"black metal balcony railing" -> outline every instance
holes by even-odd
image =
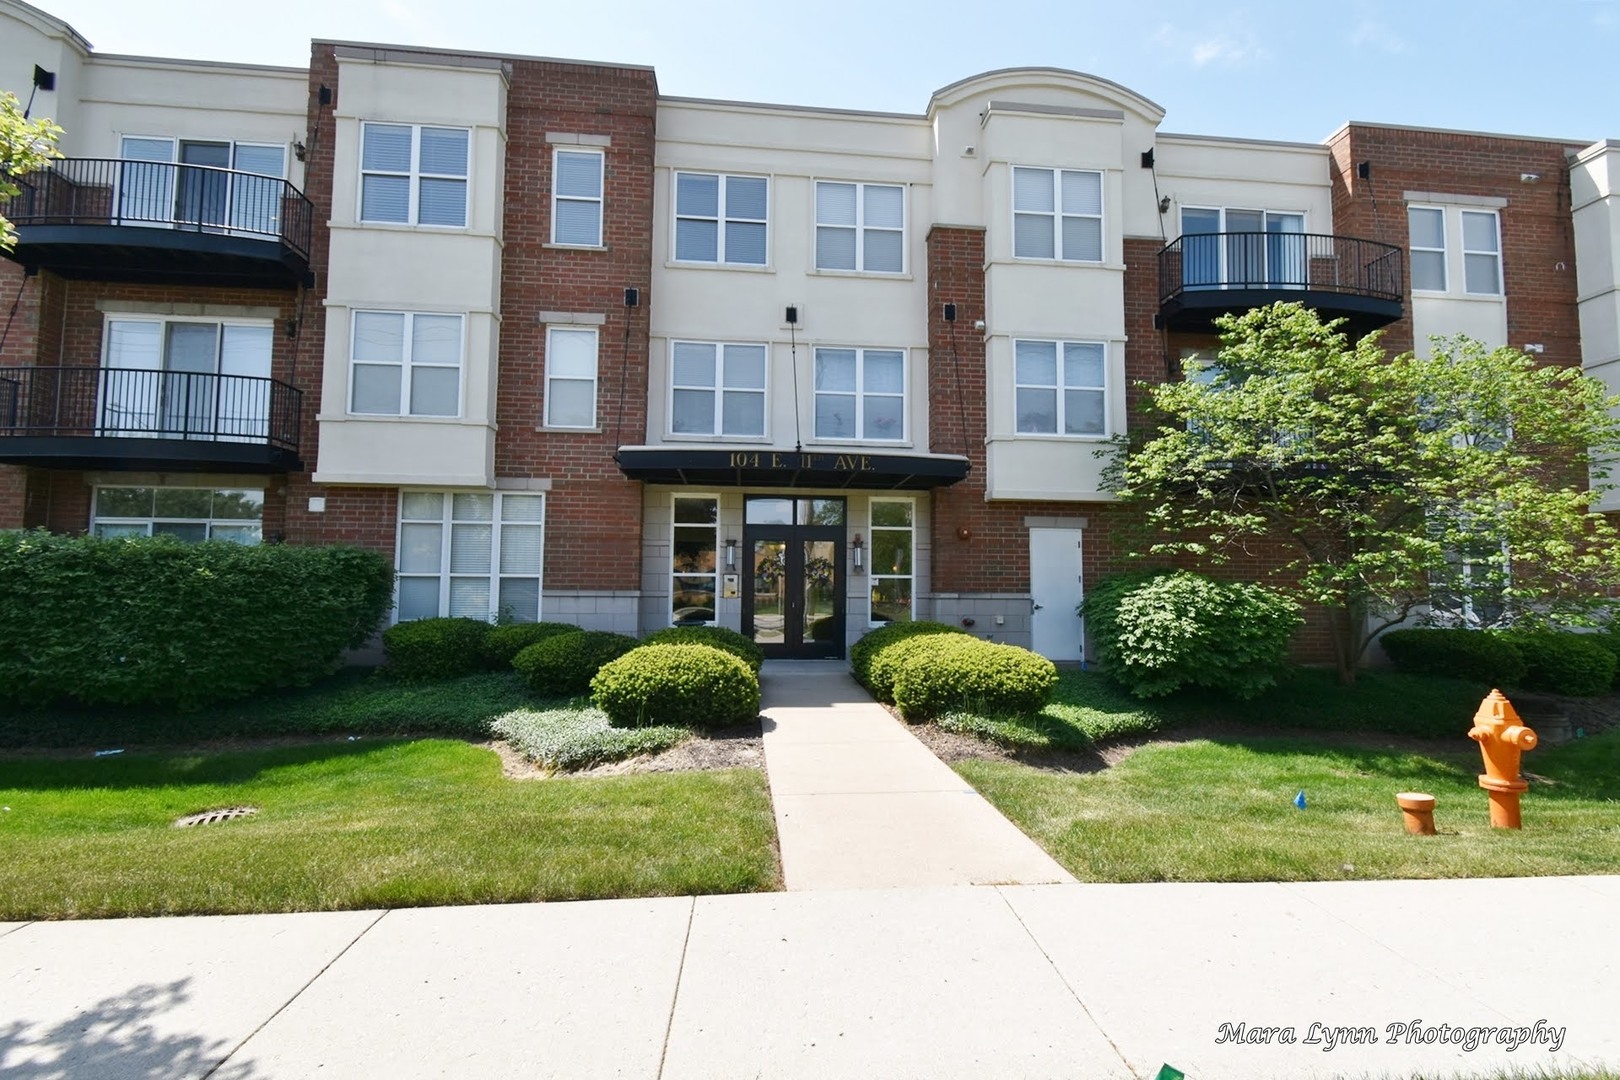
[[[1165,247],[1159,254],[1159,287],[1161,305],[1193,293],[1237,290],[1285,294],[1290,290],[1400,303],[1404,296],[1404,260],[1401,248],[1372,240],[1322,234],[1266,232],[1185,233]]]
[[[8,439],[120,438],[254,444],[296,455],[300,438],[301,391],[272,378],[205,373],[86,367],[0,367],[0,453]]]
[[[305,260],[309,256],[313,217],[312,203],[284,179],[210,166],[114,159],[66,158],[54,161],[46,168],[15,179],[21,194],[0,203],[0,212],[20,228],[36,225],[111,225],[174,229],[281,242]]]

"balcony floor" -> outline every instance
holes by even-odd
[[[24,435],[0,437],[0,463],[58,470],[148,471],[169,472],[223,472],[261,474],[276,474],[300,471],[303,466],[296,452],[261,441],[247,441],[109,436],[78,436]]]

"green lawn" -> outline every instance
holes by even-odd
[[[774,888],[778,881],[772,812],[763,774],[751,769],[520,782],[504,779],[495,754],[464,742],[361,740],[240,752],[0,760],[0,849],[0,919],[17,919],[309,910],[737,892]],[[246,804],[261,808],[255,817],[183,829],[172,828],[172,819],[202,810]]]
[[[1480,755],[1466,742],[1455,755],[1431,756],[1388,750],[1328,747],[1298,738],[1235,737],[1142,748],[1113,767],[1090,773],[1054,773],[1007,761],[967,760],[954,765],[958,772],[1080,879],[1094,881],[1322,880],[1352,878],[1411,878],[1620,873],[1620,730],[1554,748],[1540,748],[1526,756],[1525,769],[1542,777],[1525,796],[1522,833],[1490,830],[1485,793],[1476,786]],[[1406,835],[1393,795],[1411,789],[1436,795],[1439,837]],[[1306,791],[1307,809],[1298,811],[1291,803],[1298,791]]]

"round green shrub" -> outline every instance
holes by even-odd
[[[558,635],[581,632],[582,628],[570,623],[537,622],[504,624],[492,627],[485,636],[483,646],[485,664],[491,670],[502,671],[509,670],[517,653],[528,646]]]
[[[700,728],[724,727],[752,720],[758,713],[760,701],[759,681],[747,663],[731,653],[707,644],[645,644],[603,665],[591,682],[594,704],[605,713],[616,728],[668,724]]]
[[[1079,611],[1085,621],[1085,628],[1091,644],[1089,660],[1106,670],[1118,662],[1117,649],[1119,637],[1118,616],[1120,605],[1131,593],[1157,578],[1172,574],[1173,570],[1160,568],[1140,570],[1106,576],[1087,587]]]
[[[1615,675],[1611,686],[1620,690],[1620,631],[1611,624],[1601,631],[1590,635],[1591,639],[1615,656],[1617,661]]]
[[[657,631],[643,639],[643,644],[701,644],[720,649],[742,659],[757,676],[765,659],[763,652],[757,644],[741,633],[723,627],[701,626],[672,627]]]
[[[938,622],[922,621],[893,622],[873,630],[862,636],[849,650],[852,674],[858,682],[877,693],[877,688],[872,684],[871,665],[876,654],[890,645],[916,636],[947,633],[966,634],[961,628]],[[885,693],[876,695],[882,700],[889,700]]]
[[[488,622],[467,618],[439,617],[402,622],[385,630],[382,637],[387,663],[386,670],[396,678],[406,681],[423,681],[458,677],[484,670],[484,640],[492,627]]]
[[[1515,631],[1500,634],[1511,642],[1524,657],[1527,670],[1521,685],[1528,689],[1572,696],[1591,696],[1606,693],[1614,681],[1616,658],[1604,645],[1592,639],[1596,635],[1548,631]]]
[[[1272,687],[1285,663],[1289,641],[1304,621],[1296,601],[1258,583],[1217,582],[1187,570],[1148,579],[1124,595],[1117,605],[1111,638],[1102,652],[1109,656],[1105,671],[1139,698],[1168,694],[1187,686],[1205,687],[1247,700]]]
[[[916,643],[893,676],[894,703],[907,721],[927,719],[948,712],[959,711],[991,716],[1032,715],[1049,703],[1058,676],[1052,661],[1021,647],[988,642],[969,636],[941,635],[911,639]]]
[[[1486,683],[1493,686],[1518,686],[1523,682],[1527,669],[1525,657],[1511,639],[1502,634],[1464,628],[1420,627],[1387,631],[1379,639],[1380,645],[1398,671],[1410,674],[1452,677]]]
[[[946,638],[972,638],[965,631],[958,634],[930,633],[916,634],[890,642],[874,652],[866,666],[869,692],[881,702],[894,703],[894,683],[900,669],[913,657],[929,650],[936,641]]]
[[[556,635],[522,649],[513,658],[512,665],[523,677],[531,691],[539,695],[552,697],[571,696],[588,692],[592,679],[603,665],[625,654],[638,645],[636,639],[624,635],[602,631],[582,631],[578,633]]]

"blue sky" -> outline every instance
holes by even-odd
[[[309,38],[318,37],[652,64],[665,94],[921,113],[932,90],[971,74],[1004,66],[1049,65],[1078,69],[1119,82],[1166,108],[1165,131],[1316,141],[1351,119],[1591,140],[1620,136],[1615,77],[1608,72],[1620,53],[1620,0],[1444,0],[1309,0],[1221,5],[1175,0],[1045,3],[1016,0],[908,2],[825,0],[802,4],[651,0],[288,0],[251,4],[221,0],[169,0],[157,5],[124,0],[34,0],[34,4],[67,21],[102,51],[297,65],[307,64]]]

